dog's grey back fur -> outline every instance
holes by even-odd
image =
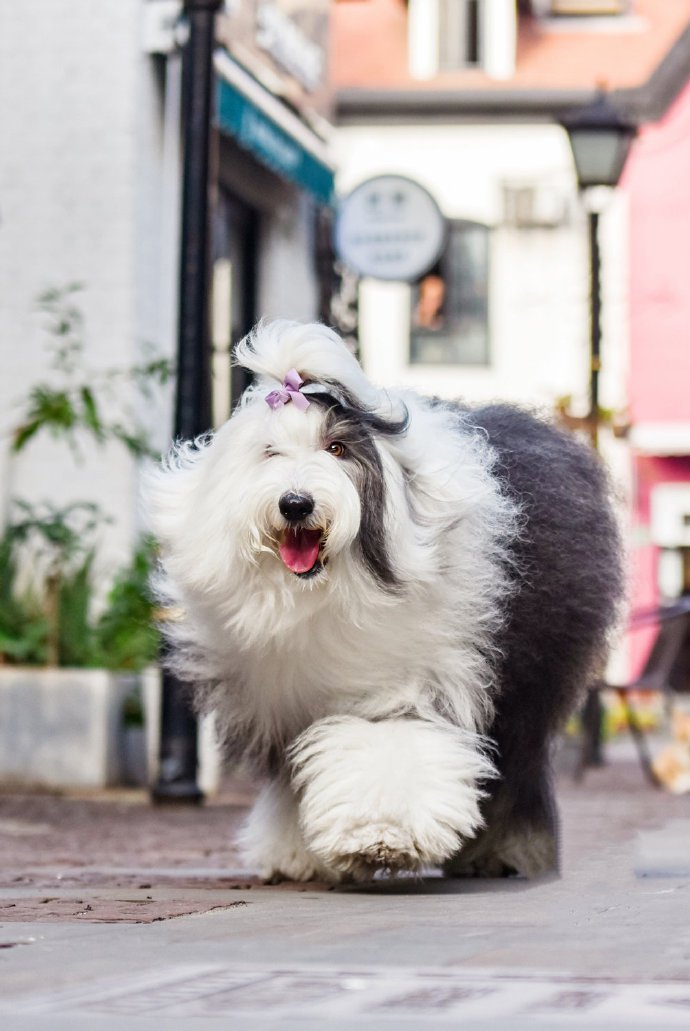
[[[510,495],[518,500],[523,512],[523,528],[514,545],[512,575],[516,581],[500,642],[501,654],[495,716],[489,735],[497,747],[496,764],[501,778],[491,786],[485,804],[486,832],[464,850],[464,872],[470,872],[474,856],[478,873],[501,873],[495,858],[500,857],[504,868],[554,865],[554,857],[516,855],[531,840],[535,852],[548,848],[555,829],[548,750],[554,735],[590,685],[603,671],[608,639],[617,618],[623,590],[622,549],[607,474],[592,449],[569,434],[510,405],[497,404],[469,411],[469,422],[485,432],[499,459],[494,471]],[[485,868],[489,856],[494,867]]]

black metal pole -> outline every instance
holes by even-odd
[[[209,183],[215,14],[222,0],[185,0],[189,32],[183,55],[182,106],[184,142],[180,258],[178,345],[174,435],[184,439],[194,438],[211,427],[211,412],[209,318],[210,218]],[[156,802],[200,802],[203,797],[197,783],[197,721],[190,705],[187,688],[166,670],[163,675],[160,746],[158,780],[151,793]]]
[[[599,227],[599,213],[591,210],[588,214],[590,265],[590,424],[590,433],[593,446],[598,448],[599,403],[599,374],[601,366],[601,305]]]
[[[222,0],[186,0],[185,7],[189,24],[189,35],[183,56],[182,107],[184,130],[184,154],[182,198],[178,346],[178,368],[175,419],[175,434],[187,440],[208,430],[211,424],[209,317],[210,217],[209,186],[214,34],[215,15]]]
[[[601,305],[599,227],[599,212],[594,210],[588,213],[590,271],[590,388],[589,429],[591,442],[594,449],[598,449],[599,435],[599,374],[601,366]],[[583,766],[601,766],[603,762],[602,740],[604,711],[599,689],[592,689],[589,693],[581,714],[584,742]]]

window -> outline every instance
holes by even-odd
[[[489,361],[488,290],[489,256],[489,230],[487,226],[469,221],[454,221],[449,223],[447,244],[441,259],[416,285],[412,293],[410,361],[414,364],[453,364],[486,365]]]
[[[467,67],[478,66],[481,62],[481,47],[480,0],[440,0],[439,9],[439,46],[438,65],[439,71],[451,71]]]
[[[517,8],[514,0],[408,0],[408,55],[410,72],[413,78],[423,80],[432,78],[439,74],[450,74],[477,69],[496,79],[510,79],[515,70],[517,24]]]

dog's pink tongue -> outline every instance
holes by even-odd
[[[287,568],[294,573],[304,573],[312,569],[318,559],[321,537],[321,530],[316,530],[300,529],[296,530],[288,530],[279,548],[280,555]]]

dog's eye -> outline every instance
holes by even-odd
[[[277,457],[280,453],[269,446],[264,449],[264,457],[268,459],[270,458]]]
[[[344,444],[338,441],[334,441],[329,444],[326,450],[331,454],[338,458],[344,457],[346,450]]]

